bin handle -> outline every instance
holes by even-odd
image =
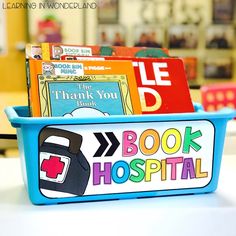
[[[78,153],[80,150],[82,142],[82,136],[80,135],[66,130],[54,128],[45,128],[41,131],[39,141],[40,142],[40,146],[42,146],[42,145],[48,137],[52,136],[56,136],[65,138],[69,139],[70,143],[69,144],[69,151],[74,154],[78,154]]]

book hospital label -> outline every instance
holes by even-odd
[[[197,120],[193,121],[174,121],[145,122],[129,123],[116,123],[102,124],[54,126],[54,128],[65,129],[68,131],[79,134],[82,138],[81,151],[88,162],[91,170],[86,190],[83,195],[86,195],[148,191],[157,191],[173,189],[178,189],[199,188],[207,186],[210,182],[212,177],[212,170],[215,128],[211,122],[204,120]]]

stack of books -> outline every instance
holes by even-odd
[[[76,117],[146,114],[175,113],[193,112],[194,110],[189,91],[188,84],[185,74],[183,62],[180,58],[174,58],[169,55],[167,49],[155,48],[133,47],[83,46],[47,43],[43,43],[40,45],[27,45],[26,52],[27,83],[31,115],[35,117],[48,117],[53,116]]]

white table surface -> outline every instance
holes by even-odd
[[[236,120],[230,120],[227,124],[226,134],[231,135],[229,136],[236,135]]]
[[[39,206],[32,205],[29,200],[21,178],[20,162],[18,158],[6,159],[0,158],[0,235],[4,236],[15,235],[33,236],[56,235],[111,235],[130,235],[134,236],[141,235],[172,235],[179,236],[192,235],[236,236],[236,155],[224,155],[222,163],[218,189],[215,193],[195,195],[178,196],[143,199],[108,201],[85,203],[75,203],[59,205]]]
[[[227,124],[226,134],[225,141],[224,150],[224,154],[231,154],[236,155],[236,145],[235,147],[236,143],[236,120],[230,120]]]

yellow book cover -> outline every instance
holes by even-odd
[[[29,92],[30,98],[30,103],[32,116],[36,117],[43,116],[80,116],[85,114],[89,110],[93,112],[88,112],[88,116],[92,115],[95,116],[100,114],[107,115],[124,115],[141,114],[141,106],[134,72],[131,61],[56,61],[34,60],[29,60],[30,80],[30,88]],[[85,112],[84,108],[89,108]]]

